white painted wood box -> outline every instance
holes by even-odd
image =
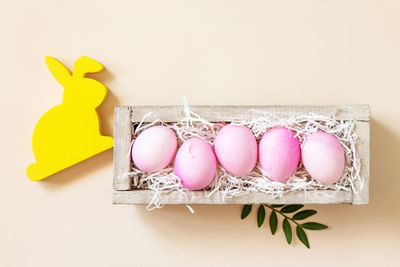
[[[260,203],[285,204],[293,203],[308,204],[330,204],[349,203],[357,205],[362,204],[368,204],[369,198],[370,122],[370,109],[368,105],[336,105],[332,106],[190,106],[191,110],[206,120],[216,122],[227,122],[237,119],[250,119],[254,114],[251,110],[258,110],[272,115],[283,116],[293,116],[312,113],[328,116],[333,113],[337,120],[353,120],[356,124],[355,132],[358,136],[356,150],[361,162],[361,175],[364,180],[364,187],[356,195],[351,191],[319,190],[289,192],[278,198],[266,193],[254,192],[221,201],[215,194],[208,198],[203,191],[190,191],[186,198],[177,192],[171,192],[163,195],[166,204],[237,204]],[[134,189],[132,185],[132,178],[120,179],[119,177],[131,170],[131,163],[130,150],[133,126],[141,121],[144,115],[153,111],[164,122],[173,122],[181,120],[184,116],[183,106],[122,106],[115,108],[114,176],[113,181],[113,204],[148,204],[155,193],[150,190],[142,190]]]

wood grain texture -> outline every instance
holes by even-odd
[[[251,192],[244,195],[231,198],[227,198],[223,202],[216,193],[207,199],[205,191],[191,191],[186,193],[186,197],[182,194],[176,191],[163,194],[163,198],[166,204],[246,204],[254,203],[287,204],[291,203],[310,204],[329,204],[352,203],[352,192],[344,191],[322,190],[316,191],[299,191],[287,193],[280,198],[276,198],[269,194],[258,192]],[[154,192],[147,190],[133,190],[129,191],[118,191],[113,193],[113,204],[148,204],[154,195]]]
[[[285,106],[279,105],[274,106],[190,106],[191,110],[199,115],[203,118],[209,121],[228,121],[253,118],[261,116],[263,112],[277,116],[291,116],[302,115],[312,113],[328,116],[332,114],[336,114],[336,119],[341,120],[351,120],[370,121],[370,109],[368,105],[340,105],[314,106],[303,105],[305,106],[291,105]],[[132,122],[138,122],[142,120],[143,116],[151,112],[156,113],[158,118],[165,122],[172,122],[181,120],[185,116],[182,105],[176,106],[136,106],[132,107]],[[155,119],[150,116],[143,121],[150,122]]]
[[[114,141],[114,161],[113,184],[114,190],[130,190],[131,188],[132,179],[128,177],[124,178],[120,176],[125,173],[130,171],[131,167],[130,153],[130,146],[132,138],[131,110],[130,107],[116,107],[114,117],[115,132]]]
[[[347,191],[322,190],[289,192],[280,198],[276,198],[269,194],[254,192],[222,201],[220,197],[216,194],[209,198],[205,197],[205,191],[190,191],[184,196],[178,192],[171,192],[163,195],[166,204],[231,204],[264,203],[287,204],[291,203],[310,204],[328,204],[351,203],[356,205],[369,203],[369,153],[370,109],[369,105],[343,105],[321,106],[291,106],[190,106],[191,110],[207,120],[212,121],[229,121],[259,117],[264,113],[281,117],[295,116],[312,113],[328,116],[335,113],[337,120],[356,120],[356,126],[355,132],[358,136],[356,150],[361,162],[361,175],[364,179],[364,185],[357,195]],[[132,183],[137,177],[119,180],[118,176],[130,170],[131,162],[129,152],[132,136],[132,125],[141,121],[145,115],[152,112],[160,119],[165,122],[174,122],[180,120],[184,117],[183,106],[152,106],[116,107],[115,116],[114,176],[113,204],[148,204],[153,196],[154,192],[149,190],[132,190]],[[143,122],[152,122],[155,117],[149,116]],[[356,188],[360,188],[360,184],[356,184]]]
[[[359,205],[362,204],[369,204],[369,177],[370,155],[370,123],[362,121],[357,121],[355,131],[358,137],[356,145],[356,149],[358,157],[360,158],[361,168],[360,176],[364,178],[364,182],[362,185],[357,181],[355,185],[358,191],[357,193],[353,195],[353,204]]]

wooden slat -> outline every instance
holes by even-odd
[[[327,190],[319,190],[317,191],[299,191],[287,193],[280,198],[276,198],[269,194],[258,192],[252,192],[238,197],[228,198],[223,201],[215,194],[208,198],[205,195],[205,191],[193,191],[187,193],[187,200],[181,193],[174,191],[162,195],[166,204],[244,204],[253,203],[288,204],[292,203],[311,204],[331,204],[352,203],[352,192]],[[148,204],[151,200],[155,192],[148,190],[133,190],[131,191],[119,191],[113,193],[113,204]]]
[[[271,115],[282,116],[286,117],[314,113],[328,116],[333,113],[338,120],[352,120],[369,121],[370,117],[370,112],[369,105],[339,105],[317,106],[300,106],[291,105],[287,106],[190,106],[190,109],[194,112],[198,114],[203,118],[209,121],[228,121],[253,118],[263,115],[261,112],[265,112]],[[143,116],[151,112],[158,118],[165,122],[172,122],[181,120],[185,116],[182,105],[177,106],[136,106],[132,107],[132,122],[138,122],[142,120]],[[149,116],[143,121],[148,122],[154,121],[155,116]]]
[[[121,175],[131,170],[130,150],[130,146],[132,138],[131,107],[116,107],[115,110],[114,120],[115,124],[114,149],[114,170],[113,185],[115,190],[130,190],[131,188],[132,179],[128,177],[122,178]]]
[[[356,187],[359,192],[353,196],[353,204],[358,205],[365,204],[369,204],[369,174],[370,152],[370,122],[365,122],[357,121],[356,126],[355,133],[357,134],[358,138],[356,145],[356,149],[358,157],[360,158],[361,168],[360,176],[364,178],[364,181],[362,189],[360,189],[360,184],[356,182]]]

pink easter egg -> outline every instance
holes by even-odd
[[[177,147],[177,141],[175,133],[171,129],[164,126],[154,126],[144,130],[142,133],[141,132],[134,142],[132,148],[132,159],[135,166],[141,170],[147,172],[156,172],[166,167],[172,160],[175,154]]]
[[[333,135],[322,131],[315,132],[307,137],[303,145],[302,152],[302,161],[307,171],[311,176],[314,179],[323,184],[331,184],[337,182],[343,174],[345,167],[345,154],[342,146],[338,139]]]
[[[248,174],[254,169],[257,159],[257,142],[251,130],[245,126],[229,124],[220,129],[216,137],[214,144],[215,152],[219,162],[228,172],[236,176],[243,176]]]
[[[299,140],[291,130],[284,127],[275,127],[265,132],[259,144],[259,162],[261,167],[272,181],[285,181],[295,172],[299,163],[301,153]]]
[[[191,138],[183,143],[176,154],[174,166],[174,172],[181,180],[182,186],[190,190],[199,190],[208,186],[213,180],[216,173],[216,158],[213,150],[210,144],[198,138]]]

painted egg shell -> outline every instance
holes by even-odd
[[[267,131],[262,138],[259,145],[259,162],[262,169],[267,173],[271,180],[278,181],[285,181],[295,172],[299,163],[301,153],[299,140],[292,131],[284,127],[276,127]]]
[[[175,133],[170,129],[164,126],[154,126],[144,130],[142,133],[141,132],[134,142],[132,149],[132,159],[135,166],[141,170],[147,172],[156,172],[166,167],[172,160],[175,154],[177,147],[177,141]]]
[[[302,159],[304,166],[312,178],[324,184],[330,184],[338,181],[343,174],[345,166],[345,156],[344,151],[338,139],[333,135],[319,130],[318,132],[314,133],[307,137],[303,145],[302,152]]]
[[[245,126],[229,124],[220,129],[216,137],[214,144],[215,152],[219,162],[228,172],[236,176],[243,176],[251,172],[255,166],[257,159],[257,142],[251,130]]]
[[[216,160],[215,155],[210,144],[198,138],[191,138],[183,143],[176,154],[174,166],[174,172],[181,180],[182,186],[190,190],[199,190],[208,186],[214,179],[216,172]]]

